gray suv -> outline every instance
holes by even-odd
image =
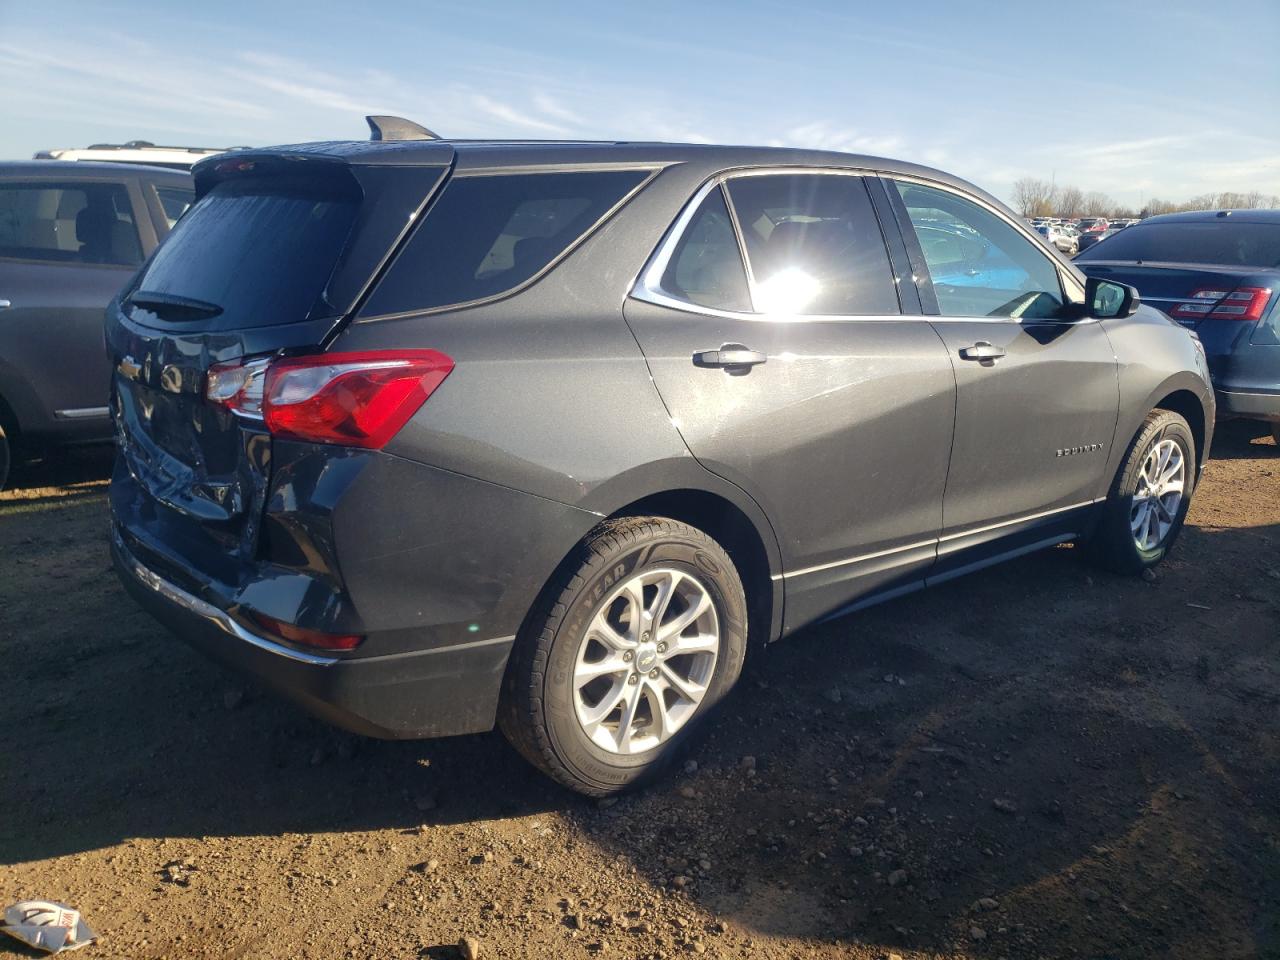
[[[1215,404],[1197,339],[1118,284],[1084,278],[993,197],[945,173],[907,163],[827,152],[643,143],[447,142],[327,143],[247,151],[196,166],[197,203],[107,315],[119,453],[111,487],[114,560],[130,593],[179,635],[348,729],[383,738],[428,737],[488,730],[497,723],[525,757],[567,787],[598,797],[630,787],[661,768],[729,692],[750,653],[811,624],[1050,545],[1076,541],[1114,570],[1135,574],[1160,561],[1178,534],[1212,437]]]
[[[0,164],[0,489],[4,486],[10,463],[21,447],[31,452],[58,445],[111,440],[112,431],[107,402],[110,370],[103,347],[102,311],[193,200],[193,185],[188,174],[163,169],[102,163],[25,162]]]

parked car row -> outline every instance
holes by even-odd
[[[375,140],[247,150],[200,160],[193,177],[152,167],[39,162],[1,167],[0,281],[15,292],[0,335],[27,339],[11,420],[21,437],[80,439],[110,423],[118,450],[110,491],[113,560],[130,594],[184,639],[268,683],[329,721],[370,736],[419,738],[500,728],[532,763],[569,788],[602,797],[660,772],[735,683],[748,652],[821,621],[1050,545],[1077,540],[1098,563],[1134,575],[1161,561],[1177,537],[1211,444],[1218,409],[1202,339],[1236,351],[1243,335],[1258,357],[1219,370],[1251,377],[1268,362],[1275,286],[1251,261],[1273,255],[1267,230],[1214,239],[1232,268],[1200,273],[1165,313],[1141,302],[1131,280],[1150,285],[1149,264],[1080,255],[1088,275],[1061,255],[1066,224],[1039,233],[986,193],[941,171],[882,159],[816,151],[661,144],[446,141],[405,120],[370,118]],[[92,295],[112,298],[103,321],[57,327],[55,297],[87,286],[89,276],[107,277]],[[1171,238],[1149,237],[1159,251],[1184,252]]]
[[[1076,254],[1079,248],[1080,234],[1076,228],[1068,224],[1061,224],[1043,223],[1035,227],[1036,232],[1040,234],[1049,243],[1062,252],[1072,256]]]

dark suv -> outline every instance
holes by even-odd
[[[0,163],[0,488],[4,485],[11,459],[19,444],[30,450],[65,443],[109,441],[112,435],[107,402],[110,369],[103,349],[102,312],[193,199],[193,186],[189,175],[165,169],[86,162]]]
[[[834,153],[660,144],[417,141],[329,143],[249,151],[196,166],[198,202],[107,315],[120,453],[111,486],[115,562],[133,595],[178,634],[349,729],[380,737],[425,737],[501,728],[529,759],[570,788],[598,796],[626,788],[662,764],[733,685],[748,652],[812,623],[1049,545],[1081,539],[1110,566],[1134,574],[1161,560],[1178,533],[1211,438],[1215,403],[1195,335],[1137,302],[1130,287],[1086,279],[989,195],[944,173],[911,164]]]

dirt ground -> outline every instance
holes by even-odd
[[[1232,424],[1223,429],[1179,547],[1151,582],[1095,572],[1064,546],[806,632],[764,656],[677,775],[640,795],[600,805],[561,791],[528,769],[496,735],[393,744],[346,737],[230,676],[163,631],[121,592],[106,555],[105,458],[86,455],[20,472],[0,507],[0,897],[58,899],[78,906],[102,937],[82,957],[457,957],[460,937],[474,938],[483,957],[707,957],[1196,958],[1280,957],[1280,453],[1272,442]]]

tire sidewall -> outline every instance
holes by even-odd
[[[1190,507],[1196,480],[1196,456],[1194,439],[1186,422],[1179,416],[1171,414],[1152,425],[1157,429],[1143,431],[1131,451],[1115,499],[1112,520],[1118,527],[1116,540],[1127,545],[1129,556],[1125,558],[1128,564],[1140,569],[1153,566],[1163,559],[1176,541]],[[1133,537],[1130,522],[1133,500],[1142,468],[1152,447],[1166,439],[1173,440],[1179,447],[1184,459],[1185,467],[1183,496],[1171,528],[1159,545],[1151,550],[1140,549]]]
[[[569,604],[554,633],[548,657],[543,696],[547,734],[558,757],[578,778],[607,790],[622,789],[664,767],[730,690],[740,673],[746,649],[747,609],[739,578],[723,552],[710,550],[706,544],[672,534],[618,551],[589,576]],[[720,629],[720,648],[709,688],[695,715],[665,743],[639,754],[623,755],[608,753],[589,739],[577,720],[572,679],[584,631],[614,587],[646,569],[661,567],[673,568],[694,576],[707,590],[715,606]]]
[[[0,490],[4,490],[11,465],[12,449],[2,426],[0,426]]]

